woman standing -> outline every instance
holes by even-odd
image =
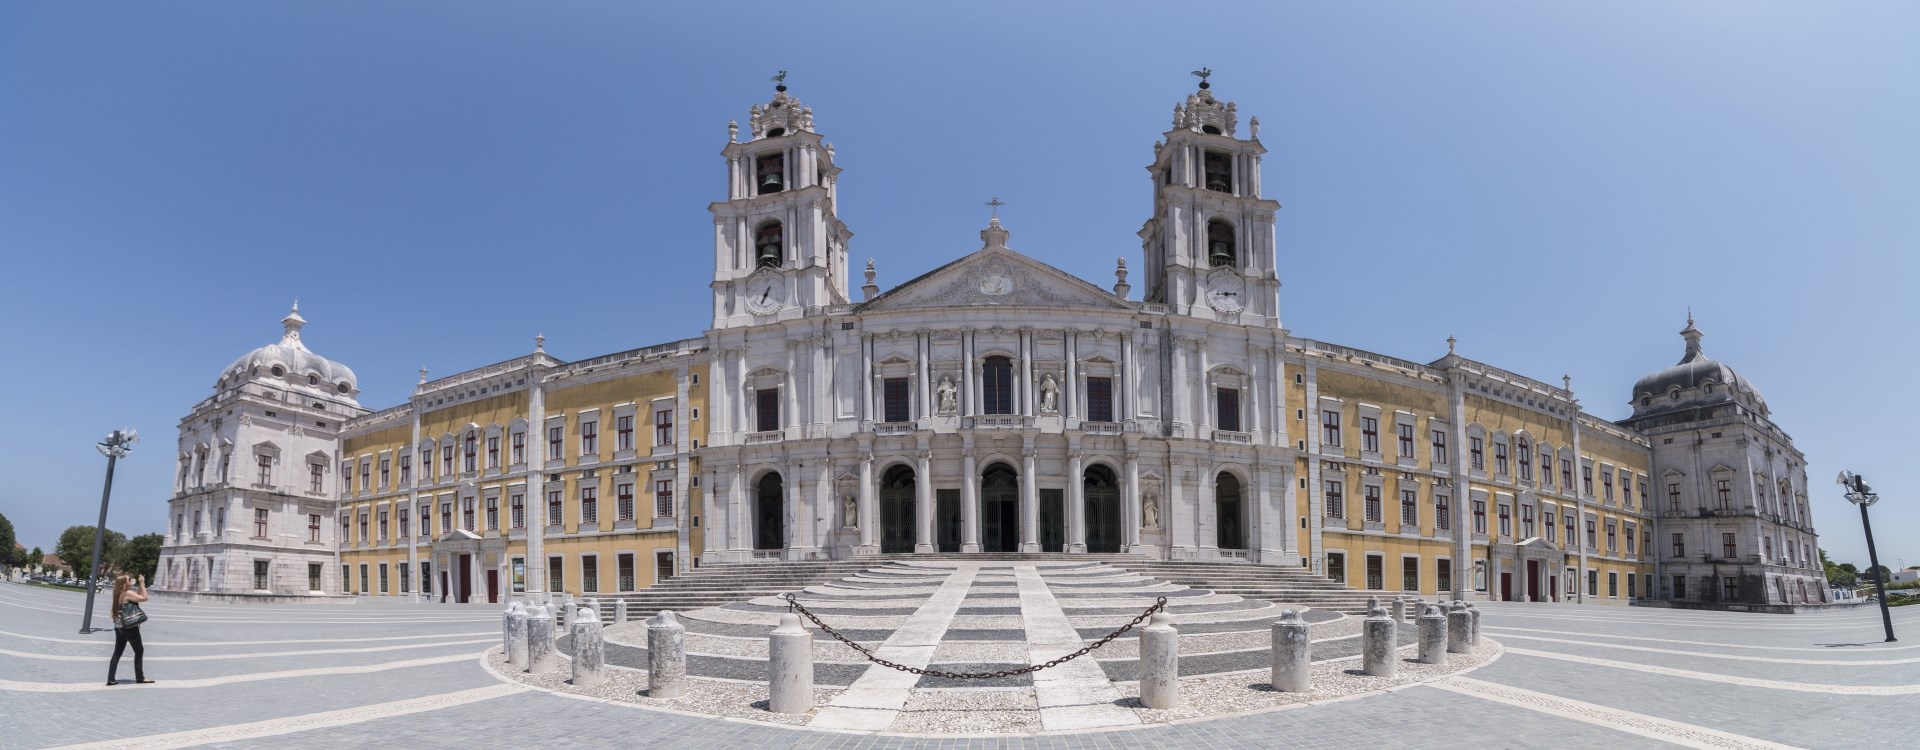
[[[155,682],[144,677],[143,660],[144,651],[139,628],[139,622],[125,623],[123,619],[125,605],[133,602],[136,606],[132,611],[137,611],[137,603],[148,600],[143,574],[139,577],[137,590],[130,591],[130,581],[128,575],[122,574],[116,577],[113,591],[111,616],[115,625],[115,645],[106,685],[113,686],[118,684],[115,677],[120,659],[126,647],[131,644],[134,655],[134,665],[137,684],[150,684]]]

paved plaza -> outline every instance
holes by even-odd
[[[1216,718],[1023,735],[915,736],[855,731],[860,717],[837,719],[850,729],[791,728],[758,721],[700,716],[549,691],[501,676],[487,665],[501,638],[498,607],[388,603],[267,607],[152,603],[145,633],[150,685],[103,685],[111,632],[78,635],[82,593],[0,584],[0,749],[53,747],[406,747],[519,748],[533,737],[592,746],[695,747],[984,747],[1641,748],[1920,748],[1920,610],[1894,611],[1907,642],[1882,644],[1876,609],[1784,616],[1551,604],[1482,604],[1485,632],[1503,652],[1468,672],[1344,699]],[[1029,606],[1071,609],[1070,599],[1033,586],[1040,572],[1002,569],[985,573]],[[954,619],[973,616],[966,611],[982,571],[944,573],[933,587]],[[1080,622],[1057,617],[1027,627],[1052,641]],[[1217,601],[1180,615],[1198,622],[1237,609]],[[943,610],[898,615],[902,629]],[[1119,658],[1098,665],[1122,685]],[[860,672],[852,680],[886,683],[877,673]],[[744,617],[761,604],[748,603],[733,610]],[[1246,675],[1249,693],[1264,676]],[[132,676],[129,654],[120,677]]]

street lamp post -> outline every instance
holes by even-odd
[[[95,528],[95,538],[91,566],[87,583],[87,597],[80,634],[92,633],[91,622],[97,590],[96,582],[99,575],[106,531],[106,521],[115,465],[118,458],[128,455],[138,438],[136,431],[130,428],[111,432],[96,448],[109,459],[103,492],[98,523]]]
[[[1885,586],[1884,575],[1881,574],[1867,509],[1880,498],[1866,483],[1863,476],[1842,470],[1836,483],[1848,488],[1846,499],[1859,506],[1870,557],[1871,572],[1874,577],[1887,643],[1896,641],[1891,621]]]

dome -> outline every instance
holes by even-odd
[[[1686,343],[1685,355],[1677,364],[1644,377],[1635,383],[1632,395],[1632,404],[1637,416],[1645,410],[1660,410],[1670,403],[1683,400],[1685,406],[1697,406],[1702,404],[1735,401],[1737,395],[1745,395],[1764,413],[1766,403],[1758,390],[1731,368],[1705,355],[1700,344],[1704,335],[1694,324],[1690,314],[1687,327],[1680,332]]]
[[[284,379],[284,385],[351,401],[359,391],[357,376],[349,367],[321,356],[307,349],[301,340],[300,330],[306,321],[299,315],[297,301],[291,311],[283,320],[284,332],[281,341],[257,348],[240,357],[223,370],[216,385],[216,391],[246,378],[253,377]]]

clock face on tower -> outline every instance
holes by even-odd
[[[785,279],[777,273],[764,272],[755,275],[748,280],[746,288],[746,307],[754,313],[762,314],[774,311],[784,304],[786,296]]]
[[[1208,276],[1204,283],[1206,300],[1211,307],[1222,312],[1238,312],[1245,308],[1245,279],[1239,274],[1227,269],[1219,269]]]

